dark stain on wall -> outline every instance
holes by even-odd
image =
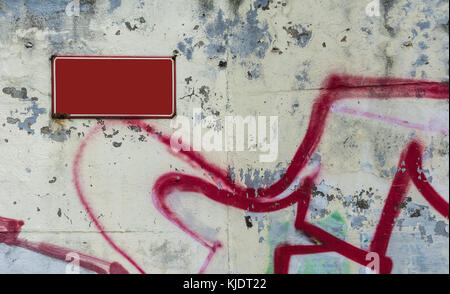
[[[247,228],[252,228],[253,226],[251,219],[251,217],[249,216],[245,216],[245,221]]]
[[[391,37],[394,37],[396,33],[393,27],[388,24],[389,14],[390,11],[394,5],[396,1],[394,0],[381,0],[381,4],[383,8],[383,14],[384,22],[384,26],[387,31]]]
[[[229,4],[232,11],[237,11],[243,2],[243,0],[229,0]]]
[[[205,13],[212,11],[214,8],[214,4],[213,0],[198,0],[198,3],[200,7],[200,10]]]

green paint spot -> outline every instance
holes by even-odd
[[[329,254],[325,253],[326,254],[305,255],[301,258],[300,265],[297,271],[298,274],[350,274],[350,266],[349,262],[346,258],[339,256],[340,257],[332,256],[326,256]]]
[[[297,269],[297,273],[316,274],[350,273],[350,265],[347,259],[343,257],[327,256],[328,252],[324,254],[308,255],[303,256],[299,268]],[[265,274],[274,274],[274,265],[273,261],[274,257],[274,251],[276,246],[287,241],[290,234],[302,234],[300,231],[294,231],[291,220],[281,223],[276,222],[268,226],[269,233],[268,240],[270,253],[269,254],[269,264],[266,270]],[[334,211],[331,215],[319,221],[315,222],[315,224],[330,233],[339,238],[344,239],[347,234],[347,224],[345,220],[338,211]]]
[[[331,215],[322,220],[321,220],[316,223],[317,225],[331,234],[341,239],[344,239],[347,234],[347,225],[346,220],[342,217],[338,211],[334,211]]]

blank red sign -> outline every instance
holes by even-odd
[[[56,118],[108,117],[139,118],[172,118],[175,114],[175,61],[173,57],[132,57],[72,56],[53,56],[52,61],[52,84],[53,98],[52,115]]]

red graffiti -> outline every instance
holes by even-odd
[[[59,260],[71,262],[74,261],[81,267],[99,274],[128,274],[128,271],[123,266],[116,262],[110,262],[97,258],[80,253],[73,250],[50,244],[41,242],[35,242],[19,238],[19,235],[21,231],[21,227],[25,224],[23,221],[0,217],[0,244],[3,243],[10,246],[15,246],[24,248]]]
[[[309,236],[319,241],[322,245],[299,245],[281,244],[275,249],[274,258],[274,269],[275,273],[287,273],[289,268],[289,261],[291,256],[305,254],[329,252],[336,252],[362,265],[367,266],[371,261],[368,257],[368,253],[372,252],[377,253],[380,260],[379,273],[386,274],[391,272],[393,266],[392,261],[386,254],[393,228],[394,222],[401,210],[402,202],[406,196],[411,182],[413,182],[423,196],[439,213],[447,218],[449,217],[449,205],[432,187],[424,174],[419,172],[422,168],[422,158],[423,150],[421,145],[416,141],[412,141],[402,153],[396,174],[387,197],[375,234],[371,243],[369,251],[362,250],[345,242],[323,230],[305,221],[307,209],[310,199],[311,190],[309,186],[305,192],[302,204],[298,206],[295,228],[303,232]]]
[[[203,273],[216,252],[222,246],[220,241],[208,239],[189,228],[171,208],[167,200],[174,191],[199,193],[214,201],[225,205],[252,212],[263,213],[276,211],[297,204],[297,213],[294,227],[310,237],[313,242],[321,245],[302,245],[280,244],[276,247],[274,255],[274,273],[288,273],[290,258],[295,255],[329,252],[335,252],[364,266],[369,266],[368,253],[377,253],[380,259],[379,273],[390,273],[393,266],[392,261],[386,254],[394,222],[401,210],[401,204],[412,182],[420,191],[429,204],[445,217],[449,218],[449,204],[435,191],[421,171],[423,147],[417,139],[411,141],[404,150],[400,158],[397,171],[389,192],[369,251],[362,250],[334,236],[320,228],[306,221],[306,216],[313,186],[319,170],[300,180],[299,175],[305,168],[319,143],[325,128],[328,115],[333,104],[342,99],[449,99],[448,84],[408,79],[386,78],[375,78],[339,75],[330,75],[324,82],[314,103],[307,131],[286,172],[281,178],[270,186],[257,189],[248,188],[232,181],[228,172],[209,162],[198,152],[181,150],[175,154],[170,148],[170,137],[159,132],[152,126],[141,121],[121,121],[126,124],[139,127],[168,147],[169,152],[189,163],[194,167],[205,171],[212,178],[206,179],[182,173],[168,173],[159,177],[153,185],[152,194],[153,203],[164,216],[210,251],[199,272]],[[89,204],[80,182],[80,162],[88,142],[102,127],[97,126],[90,132],[81,145],[75,159],[73,167],[74,182],[79,197],[95,225],[107,242],[139,271],[145,273],[143,269],[122,249],[111,239],[101,223],[95,216],[92,208]],[[294,185],[299,180],[299,187],[291,192],[286,190]]]

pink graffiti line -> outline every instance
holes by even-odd
[[[19,235],[21,231],[21,227],[25,224],[23,221],[0,217],[0,244],[3,243],[9,246],[15,246],[24,248],[56,259],[68,262],[77,261],[81,267],[99,274],[128,274],[128,272],[122,265],[117,262],[109,262],[95,257],[89,256],[79,252],[51,244],[42,242],[35,242],[19,238]],[[72,257],[72,261],[68,259]]]
[[[74,160],[73,169],[74,183],[77,193],[82,204],[86,209],[89,216],[100,233],[107,243],[117,252],[121,255],[128,261],[141,273],[145,274],[145,271],[123,250],[114,242],[104,230],[102,225],[98,219],[95,215],[88,202],[83,191],[79,178],[80,170],[79,172],[80,161],[84,150],[88,141],[95,133],[99,131],[100,127],[98,124],[87,136],[79,148]]]
[[[205,171],[212,177],[204,179],[182,173],[168,173],[159,177],[153,185],[152,194],[153,203],[164,216],[210,251],[199,273],[204,272],[217,250],[222,246],[220,241],[210,240],[194,231],[172,210],[167,200],[175,191],[199,193],[216,202],[243,210],[260,213],[269,213],[297,204],[296,228],[315,240],[320,241],[322,247],[305,247],[287,244],[280,244],[275,251],[275,273],[286,273],[291,255],[320,251],[334,251],[365,266],[369,264],[366,258],[368,252],[354,246],[305,221],[305,217],[308,209],[310,196],[318,171],[309,176],[299,178],[299,174],[303,171],[320,141],[326,125],[326,120],[334,103],[343,99],[408,99],[412,98],[425,99],[448,99],[448,85],[443,83],[393,78],[374,78],[340,75],[331,75],[324,81],[319,95],[314,102],[308,127],[304,137],[283,177],[271,185],[257,189],[248,188],[232,181],[227,171],[218,167],[204,159],[199,152],[181,150],[175,154],[170,148],[170,137],[158,131],[152,126],[141,121],[122,121],[122,123],[139,127],[151,135],[155,136],[160,143],[164,144],[169,152],[189,163],[194,167]],[[371,249],[381,255],[381,273],[391,273],[392,261],[385,254],[384,247],[388,246],[392,225],[400,210],[397,205],[407,191],[408,184],[411,179],[428,202],[442,215],[448,218],[448,204],[431,186],[428,182],[418,181],[411,167],[417,163],[417,168],[421,166],[421,144],[417,141],[412,141],[401,157],[408,162],[408,173],[404,176],[395,177],[384,209],[377,228],[377,237]],[[96,127],[83,142],[74,160],[74,180],[80,200],[107,242],[137,268],[137,263],[115,244],[104,230],[100,222],[94,217],[93,208],[89,205],[81,188],[80,179],[80,160],[86,147],[86,143],[100,127]],[[288,191],[297,182],[301,183],[299,188]],[[416,153],[410,151],[416,149]],[[422,175],[421,179],[427,178]]]
[[[382,121],[401,126],[408,128],[420,130],[422,131],[437,132],[443,135],[448,135],[449,133],[448,128],[444,127],[444,123],[440,122],[439,124],[431,124],[431,123],[427,126],[422,124],[414,123],[387,116],[385,116],[373,113],[358,110],[343,106],[333,105],[331,111],[335,113],[343,113]]]

